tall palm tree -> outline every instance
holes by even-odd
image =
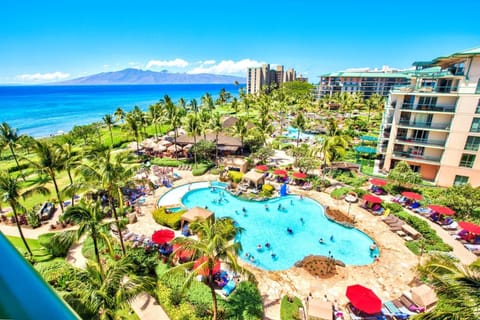
[[[442,303],[437,305],[436,308],[428,312],[416,316],[415,319],[429,320],[438,319],[442,320],[459,319],[479,319],[480,315],[480,260],[469,266],[461,265],[449,258],[438,256],[434,256],[423,266],[419,268],[420,273],[430,279],[441,299]]]
[[[180,108],[176,106],[168,95],[165,95],[164,100],[164,104],[167,121],[172,127],[174,132],[174,143],[176,147],[177,145],[178,129],[179,129],[181,125],[182,119],[185,113],[185,108]],[[175,154],[176,159],[178,159],[178,154],[176,151]]]
[[[69,185],[68,187],[72,189],[74,186],[74,182],[73,177],[72,170],[76,169],[81,163],[81,154],[77,151],[74,148],[73,140],[66,140],[64,144],[55,144],[54,147],[57,148],[57,152],[60,153],[61,159],[60,169],[66,170],[69,181]],[[72,192],[72,205],[74,205],[74,200],[75,192]],[[77,189],[72,191],[79,191]]]
[[[137,152],[138,154],[139,150],[140,128],[140,127],[135,116],[129,113],[126,117],[126,125],[128,130],[134,135],[136,144]]]
[[[241,250],[241,243],[233,240],[236,235],[242,232],[242,229],[234,224],[233,220],[227,218],[213,219],[192,222],[190,225],[191,230],[198,235],[198,240],[191,238],[182,237],[176,238],[173,242],[177,243],[181,246],[178,250],[186,249],[195,252],[197,256],[202,257],[204,262],[199,264],[188,276],[184,285],[185,289],[199,273],[206,274],[206,283],[210,288],[213,304],[213,310],[212,319],[216,320],[218,311],[217,299],[215,291],[214,275],[212,271],[214,266],[219,260],[228,265],[232,271],[236,271],[240,270],[237,259],[237,255]],[[174,272],[181,269],[193,267],[194,262],[183,264],[171,269],[164,276],[168,276],[169,272]]]
[[[238,99],[239,98],[235,97],[232,99],[231,108],[235,111],[233,112],[238,113],[238,108],[239,104]]]
[[[320,153],[323,163],[323,167],[322,171],[324,177],[326,172],[326,167],[330,166],[332,162],[340,160],[346,154],[346,150],[348,146],[348,139],[344,136],[329,136],[323,138],[321,145],[319,150],[315,149],[312,149],[315,154]]]
[[[192,99],[189,104],[189,106],[190,110],[191,110],[195,113],[197,114],[199,111],[199,106],[196,99]]]
[[[125,117],[125,112],[122,108],[118,107],[114,113],[115,119],[117,121],[121,121],[123,125]]]
[[[90,314],[98,315],[98,319],[125,319],[131,310],[130,303],[140,294],[144,292],[151,292],[155,287],[156,281],[151,277],[134,275],[135,266],[130,259],[126,257],[107,265],[105,271],[101,272],[99,268],[96,264],[87,263],[86,269],[77,271],[74,280],[68,284],[71,290],[63,297],[68,301],[76,300],[80,301]]]
[[[102,209],[99,201],[89,201],[89,202],[82,200],[78,205],[68,207],[62,217],[65,220],[71,220],[80,226],[77,231],[77,239],[81,238],[85,233],[92,237],[95,257],[101,271],[102,279],[103,277],[103,269],[100,257],[99,244],[99,240],[102,239],[107,244],[109,244],[108,238],[102,230],[111,223],[102,222],[105,216],[105,214]]]
[[[20,203],[20,198],[25,198],[30,196],[36,193],[43,194],[49,194],[49,190],[42,186],[38,186],[28,190],[22,193],[20,183],[18,182],[18,178],[15,178],[6,173],[0,173],[0,187],[1,201],[9,204],[11,208],[14,215],[16,224],[21,238],[27,251],[31,258],[32,252],[23,234],[18,215],[18,210],[26,211]]]
[[[197,115],[197,116],[199,120],[200,130],[203,135],[203,139],[206,140],[206,133],[208,128],[209,130],[209,124],[211,117],[211,112],[206,109],[201,109],[201,110]]]
[[[19,139],[19,137],[17,133],[17,130],[10,127],[8,123],[4,122],[0,125],[0,142],[1,140],[3,146],[8,146],[16,164],[17,168],[19,168],[19,163],[17,157],[15,153],[14,148]]]
[[[246,119],[242,117],[240,117],[235,123],[233,127],[232,125],[232,131],[234,135],[239,137],[241,141],[241,150],[243,154],[244,143],[244,139],[248,132],[247,123]]]
[[[193,136],[194,143],[193,147],[195,168],[197,168],[198,167],[197,162],[197,136],[201,134],[200,122],[198,116],[195,114],[189,114],[186,119],[185,128],[185,129],[189,135]]]
[[[212,96],[207,92],[201,99],[201,101],[202,107],[206,107],[210,112],[212,112],[214,108],[214,104]]]
[[[111,144],[113,147],[113,140],[112,127],[114,126],[115,122],[114,117],[110,114],[106,114],[102,119],[104,123],[107,127],[108,128],[111,140]]]
[[[25,158],[29,163],[32,167],[36,169],[41,173],[47,174],[50,178],[54,186],[58,202],[59,202],[62,213],[64,212],[64,207],[62,198],[57,181],[56,172],[60,171],[63,167],[64,163],[63,156],[62,152],[57,148],[47,142],[44,142],[39,140],[35,140],[33,146],[34,152],[37,157],[32,160]]]
[[[149,106],[149,114],[151,121],[154,125],[155,135],[155,139],[158,139],[158,124],[163,120],[162,113],[162,107],[161,103],[156,103]]]
[[[215,134],[215,161],[218,167],[218,137],[221,132],[222,132],[223,128],[223,123],[222,123],[220,114],[218,112],[214,112],[209,122],[210,128]]]
[[[291,124],[292,126],[293,127],[297,129],[297,141],[296,146],[298,147],[300,139],[300,134],[305,130],[306,122],[305,117],[304,119],[303,114],[302,112],[298,112],[297,116],[294,119]]]
[[[119,153],[114,156],[111,149],[102,149],[93,151],[89,156],[95,159],[91,164],[83,164],[79,169],[87,184],[96,189],[100,187],[101,189],[106,190],[111,210],[115,219],[116,226],[119,231],[119,238],[123,254],[126,254],[124,243],[117,211],[115,204],[115,199],[117,199],[121,210],[123,207],[121,188],[129,178],[133,177],[133,170],[124,165],[128,153]]]

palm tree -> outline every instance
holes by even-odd
[[[19,163],[16,155],[14,150],[14,146],[15,146],[19,139],[19,137],[17,133],[17,130],[10,127],[8,123],[4,122],[0,125],[0,142],[1,140],[3,146],[8,146],[16,164],[17,168],[19,168]]]
[[[102,277],[103,279],[103,269],[100,258],[99,241],[102,238],[108,245],[109,243],[108,238],[102,230],[111,223],[102,223],[105,216],[105,214],[102,209],[99,201],[93,201],[87,202],[82,200],[78,205],[68,207],[62,217],[63,220],[70,220],[79,225],[77,232],[77,238],[80,239],[85,233],[92,237],[94,249],[95,258],[100,268]]]
[[[64,297],[67,301],[80,301],[90,314],[97,315],[99,319],[125,319],[131,310],[130,303],[140,294],[144,292],[151,292],[155,287],[155,281],[152,277],[144,276],[138,276],[134,274],[135,266],[129,257],[110,263],[106,268],[104,272],[100,271],[96,264],[87,263],[86,270],[77,270],[75,280],[67,284],[72,288]]]
[[[113,127],[115,123],[114,118],[112,115],[108,114],[106,114],[102,119],[104,123],[107,127],[108,128],[111,140],[111,144],[113,147],[113,140],[112,127]]]
[[[324,137],[320,146],[320,150],[312,149],[312,152],[316,154],[319,152],[321,155],[323,162],[323,167],[322,171],[324,177],[327,169],[324,169],[332,163],[332,162],[340,160],[346,153],[346,149],[348,145],[348,139],[344,136],[339,136],[335,135],[335,136]]]
[[[174,105],[173,101],[171,99],[168,95],[165,95],[164,99],[164,103],[165,111],[168,123],[171,125],[174,131],[174,143],[176,147],[177,145],[178,130],[181,125],[182,118],[185,113],[185,109],[184,108],[180,108]],[[178,159],[178,154],[179,153],[175,152],[176,159]]]
[[[208,93],[204,93],[206,94],[201,98],[202,107],[206,107],[210,112],[212,112],[214,108],[214,104],[212,96]]]
[[[209,123],[211,118],[211,112],[206,109],[202,109],[198,115],[197,115],[199,120],[200,130],[203,135],[203,139],[206,140],[206,132],[209,127]]]
[[[302,112],[298,112],[297,116],[294,119],[291,124],[292,126],[293,127],[297,129],[297,141],[296,146],[298,147],[300,139],[300,136],[301,132],[305,130],[306,122]]]
[[[193,147],[195,168],[197,168],[197,142],[196,138],[201,132],[200,124],[198,116],[195,114],[189,114],[186,119],[185,128],[189,135],[193,136],[194,143]]]
[[[110,207],[116,222],[117,230],[119,230],[119,238],[123,254],[126,253],[119,220],[115,203],[115,199],[117,199],[121,210],[123,207],[121,188],[129,178],[133,176],[132,168],[128,168],[124,166],[127,154],[128,153],[120,153],[114,158],[111,148],[98,150],[93,151],[89,157],[96,159],[91,165],[87,164],[83,164],[79,169],[82,175],[86,181],[91,187],[96,189],[100,187],[107,192]]]
[[[126,124],[129,131],[134,135],[137,149],[137,153],[139,153],[139,146],[140,132],[140,128],[136,118],[135,117],[135,116],[129,113],[126,117]]]
[[[218,167],[218,139],[219,133],[221,133],[223,129],[223,123],[222,123],[220,114],[218,112],[214,112],[210,120],[210,128],[215,134],[215,160]]]
[[[41,173],[47,174],[50,178],[54,186],[58,202],[59,202],[62,213],[64,212],[64,208],[62,199],[60,191],[58,185],[56,177],[56,172],[62,169],[64,164],[63,155],[61,151],[57,148],[50,144],[46,142],[35,140],[33,146],[36,157],[33,161],[25,158],[30,164],[30,165],[36,169]]]
[[[244,143],[244,139],[248,132],[247,124],[247,120],[246,122],[245,118],[240,117],[235,123],[233,127],[232,126],[232,131],[234,135],[240,137],[241,143],[241,150],[243,154]]]
[[[125,117],[125,113],[123,109],[119,107],[118,107],[114,113],[115,119],[117,121],[121,121],[123,125]]]
[[[195,113],[197,114],[199,110],[199,107],[196,99],[192,99],[189,104],[189,106],[190,110],[191,110]]]
[[[445,320],[454,319],[478,319],[480,315],[480,260],[469,266],[464,266],[457,263],[448,257],[434,256],[423,266],[418,269],[422,275],[428,277],[437,290],[442,302],[429,312],[418,315],[414,319],[430,320],[437,319]]]
[[[21,238],[28,253],[32,258],[32,252],[23,234],[18,215],[18,210],[26,211],[20,203],[20,198],[25,198],[30,196],[36,193],[43,194],[49,194],[49,190],[42,186],[38,186],[34,188],[21,193],[21,187],[18,181],[18,178],[15,178],[6,173],[0,173],[0,187],[1,201],[9,204],[11,208],[14,215],[16,224]]]
[[[219,260],[228,265],[232,271],[236,271],[240,270],[237,259],[237,255],[241,250],[241,243],[233,240],[236,235],[242,232],[242,229],[234,224],[233,220],[227,218],[213,219],[192,222],[190,225],[191,230],[198,235],[198,240],[182,237],[177,238],[172,242],[180,244],[179,250],[185,249],[195,252],[198,256],[202,257],[204,262],[199,264],[188,276],[184,285],[185,289],[200,272],[205,276],[207,284],[210,288],[213,304],[213,311],[212,320],[217,319],[218,308],[215,290],[214,276],[212,271],[214,266]],[[169,272],[174,272],[177,270],[181,270],[192,267],[194,263],[190,262],[171,269],[164,275],[168,276]]]
[[[69,184],[68,188],[74,189],[73,191],[78,191],[78,188],[74,188],[74,182],[73,178],[72,171],[76,168],[81,164],[81,155],[78,151],[74,150],[73,140],[69,140],[65,140],[67,141],[63,144],[55,144],[54,147],[57,148],[57,152],[60,153],[61,159],[61,169],[67,170],[67,175],[69,179]],[[74,200],[75,192],[72,192],[72,205],[74,205]]]
[[[239,98],[235,97],[232,99],[231,108],[235,111],[233,112],[238,113],[238,108],[239,104],[238,99]]]
[[[151,121],[154,124],[155,136],[156,141],[158,138],[158,125],[162,120],[162,107],[161,103],[157,103],[149,106],[149,114]]]

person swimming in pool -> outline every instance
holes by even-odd
[[[323,238],[320,238],[319,241],[320,244],[323,244],[324,242]]]
[[[243,208],[242,206],[242,212],[246,213],[245,212],[247,211],[244,206]]]
[[[277,254],[276,256],[276,253],[272,252],[271,255],[272,258],[276,258]]]
[[[265,204],[264,207],[267,212],[269,209],[269,208],[267,204]]]
[[[271,245],[268,241],[266,244],[265,242],[265,247],[268,249],[272,248],[271,247]]]
[[[304,220],[302,216],[300,219],[300,220],[302,224],[304,224]]]
[[[289,234],[293,234],[293,230],[289,227],[287,229],[287,233]]]
[[[331,235],[330,240],[331,241],[333,242],[334,241],[334,237],[335,236]]]

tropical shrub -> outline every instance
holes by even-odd
[[[63,231],[65,232],[51,233],[46,233],[38,236],[39,243],[54,257],[66,257],[69,250],[75,241],[75,231]]]
[[[242,179],[244,174],[242,172],[234,171],[233,170],[228,172],[228,176],[233,182],[237,183],[241,182]]]
[[[268,197],[272,195],[274,190],[275,190],[274,186],[270,184],[264,184],[262,187],[262,192],[264,196]]]
[[[183,164],[185,164],[185,161],[167,158],[154,158],[150,160],[150,163],[153,164],[160,166],[171,167],[177,167]]]
[[[33,228],[36,228],[40,226],[41,224],[40,218],[38,214],[37,215],[37,210],[34,208],[33,210],[29,210],[26,214],[27,224]]]
[[[330,195],[333,199],[338,199],[336,200],[342,199],[348,192],[352,190],[350,187],[340,187],[342,188],[338,188],[332,191]]]
[[[336,170],[335,169],[332,173],[333,178],[339,181],[354,187],[359,187],[363,186],[368,179],[367,177],[359,176],[355,174],[350,171]]]
[[[181,217],[185,211],[186,210],[182,210],[172,213],[167,213],[165,207],[161,207],[156,209],[152,212],[152,216],[156,223],[160,224],[161,225],[167,226],[173,229],[177,230],[180,228],[181,222]]]
[[[63,259],[55,259],[47,262],[41,262],[35,263],[34,267],[37,270],[44,280],[58,290],[64,290],[68,288],[67,283],[75,279],[75,272],[74,267],[67,262]]]
[[[365,189],[357,188],[353,189],[353,191],[357,194],[358,198],[362,198],[364,195],[368,193]]]
[[[245,320],[250,319],[262,319],[263,311],[263,307],[261,295],[257,287],[253,282],[247,281],[241,281],[237,286],[235,290],[226,302],[226,306],[225,319],[243,319]]]
[[[132,248],[129,252],[129,256],[132,261],[134,266],[135,266],[134,273],[138,275],[155,275],[155,269],[158,263],[158,255],[156,251],[152,250],[148,251],[143,248],[139,247],[140,248]]]

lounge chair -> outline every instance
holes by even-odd
[[[410,315],[403,312],[395,305],[393,301],[388,301],[384,303],[383,304],[383,305],[387,310],[391,314],[397,319],[407,319],[411,316]]]
[[[222,288],[222,292],[225,296],[229,296],[233,291],[236,287],[236,281],[234,280],[229,280],[227,284]]]

